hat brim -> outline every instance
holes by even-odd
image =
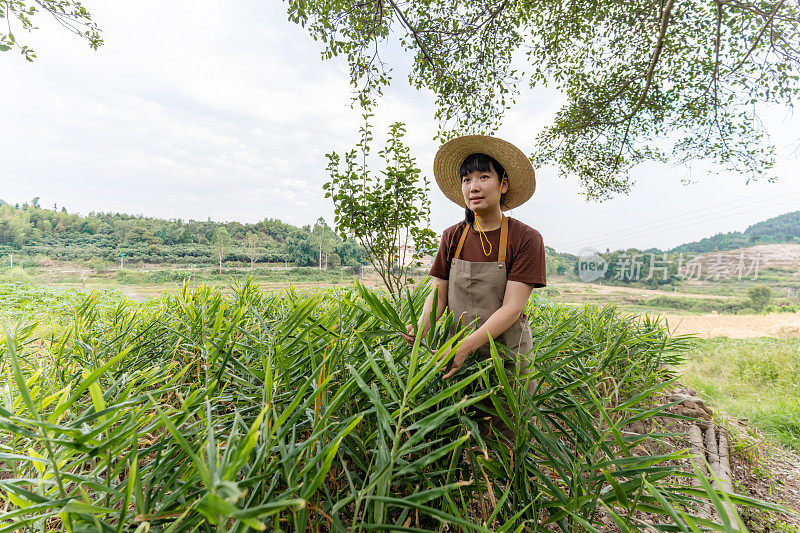
[[[528,201],[534,193],[536,185],[535,173],[530,161],[523,152],[509,142],[495,137],[480,135],[467,135],[450,140],[439,149],[434,160],[434,174],[438,185],[447,198],[460,206],[465,207],[461,184],[460,167],[464,160],[473,153],[482,153],[490,156],[499,162],[505,169],[509,179],[508,189],[505,195],[505,203],[500,206],[502,210],[512,209]]]

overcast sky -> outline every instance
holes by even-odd
[[[39,196],[44,206],[65,206],[70,212],[113,211],[167,218],[257,221],[271,216],[296,225],[312,224],[321,215],[331,224],[333,205],[323,194],[327,151],[344,152],[355,144],[361,119],[359,111],[349,107],[351,93],[345,60],[321,61],[319,44],[285,18],[285,4],[277,1],[215,1],[91,0],[84,2],[102,28],[105,44],[97,52],[41,16],[38,31],[16,36],[39,54],[33,64],[10,52],[0,54],[3,110],[0,114],[0,198],[13,204]],[[510,214],[541,231],[547,245],[574,252],[586,247],[602,250],[632,246],[665,248],[721,232],[745,229],[749,224],[800,208],[800,163],[797,159],[800,121],[786,110],[774,109],[764,115],[766,126],[778,145],[778,183],[750,183],[738,175],[707,176],[701,163],[691,169],[661,165],[644,165],[633,171],[636,185],[630,195],[601,203],[586,203],[575,180],[563,180],[552,167],[537,168],[537,188],[533,199]],[[408,89],[402,64],[376,118],[375,138],[381,140],[390,121],[403,120],[407,125],[407,140],[419,164],[432,181],[432,228],[438,232],[460,220],[464,212],[441,195],[432,177],[432,160],[438,146],[432,139],[436,129],[432,96]],[[558,95],[540,92],[524,94],[498,134],[530,153],[534,137],[557,109]]]

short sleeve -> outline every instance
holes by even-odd
[[[515,251],[512,264],[510,265],[507,279],[530,284],[535,288],[546,287],[546,265],[544,244],[543,239],[540,233],[531,227],[530,230],[524,233],[519,243],[519,249]]]
[[[437,278],[446,280],[449,278],[450,262],[450,238],[449,231],[445,230],[442,235],[441,241],[436,255],[434,259],[430,270],[429,275]]]

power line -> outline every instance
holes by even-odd
[[[694,226],[699,221],[694,221],[684,224],[676,225],[672,225],[669,227],[658,229],[654,229],[641,232],[635,232],[629,235],[611,240],[610,243],[620,243],[630,238],[642,237],[688,227]],[[788,202],[796,202],[795,198],[790,198],[776,204],[758,207],[753,209],[731,213],[713,217],[700,221],[699,222],[707,222],[722,219],[763,209],[782,205]]]
[[[751,201],[753,197],[763,196],[768,193],[756,194],[746,198],[724,202],[701,209],[690,211],[677,215],[666,217],[649,222],[639,224],[635,226],[570,241],[555,243],[554,246],[565,247],[574,247],[586,242],[597,240],[601,238],[613,236],[620,233],[624,234],[633,230],[640,230],[648,226],[659,225],[658,223],[675,219],[673,223],[680,223],[692,220],[701,219],[711,215],[722,213],[733,210],[737,210],[745,206],[734,206],[721,209],[715,209],[715,208],[734,203],[739,203],[746,201],[748,206],[773,201],[777,195],[775,191],[769,191],[770,196],[761,200]],[[687,216],[701,211],[705,212],[703,214],[687,218]],[[780,189],[783,191],[800,186],[800,184]],[[785,193],[779,196],[786,197]]]
[[[587,238],[583,238],[565,242],[556,243],[561,246],[567,246],[595,239],[629,231],[636,229],[640,229],[644,226],[648,226],[658,224],[659,222],[666,221],[673,219],[682,219],[688,215],[699,212],[706,212],[706,214],[712,214],[716,212],[714,208],[733,203],[738,203],[747,201],[749,206],[755,203],[762,203],[766,201],[771,201],[778,191],[770,191],[768,192],[756,194],[749,197],[720,203],[711,205],[704,208],[666,217],[632,227],[622,229],[604,233]],[[752,198],[765,195],[769,193],[770,197],[756,202],[752,202]],[[779,190],[782,191],[800,186],[800,184],[796,184]],[[677,223],[683,220],[676,220]],[[721,211],[730,210],[728,208]],[[739,207],[733,207],[734,210]],[[711,208],[711,212],[707,211]]]
[[[677,226],[673,225],[669,227],[660,229],[646,230],[642,232],[634,232],[631,234],[610,241],[610,243],[617,243],[632,238],[645,236],[664,232],[691,226],[692,226],[698,223],[696,221],[685,224],[680,224],[687,221],[679,221]],[[699,222],[706,222],[716,220],[760,210],[785,204],[789,202],[797,203],[797,199],[793,196],[775,204],[758,207],[751,209],[709,218]]]
[[[673,229],[680,227],[688,227],[685,222],[692,222],[689,225],[706,222],[744,213],[760,210],[782,204],[790,200],[800,199],[800,196],[794,195],[780,201],[776,204],[772,204],[762,205],[756,208],[742,211],[740,206],[710,212],[706,214],[687,218],[683,220],[677,220],[667,226],[666,230]],[[653,228],[630,228],[623,231],[624,235],[613,235],[621,232],[615,232],[605,237],[618,238],[612,242],[617,242],[623,238],[628,238],[634,236],[646,235],[651,230],[655,230],[662,231],[663,225]],[[573,247],[592,241],[589,239],[583,239],[575,242],[572,246]],[[749,205],[758,204],[762,204],[765,202],[774,202],[774,198],[769,198],[757,202],[753,202]],[[599,237],[594,240],[599,240],[603,237]],[[677,227],[676,224],[682,224]]]

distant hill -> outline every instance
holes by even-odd
[[[1,199],[0,200],[0,206],[4,205],[7,203]]]
[[[683,244],[672,249],[671,252],[686,252],[705,253],[732,250],[759,244],[800,243],[800,211],[788,213],[751,225],[743,232],[735,232],[721,233],[693,242]]]
[[[747,228],[744,233],[749,235],[770,236],[783,240],[787,236],[796,237],[800,238],[800,211],[795,211],[757,223]]]
[[[800,271],[800,244],[760,244],[731,252],[721,251],[702,255],[693,260],[702,266],[697,272],[702,272],[704,279],[717,274],[733,277],[741,277],[746,278],[756,275],[758,271],[773,268],[795,272]]]
[[[229,242],[224,252],[225,260],[251,263],[247,242],[251,234],[257,237],[253,251],[256,263],[290,263],[296,266],[317,266],[325,245],[330,265],[356,266],[368,263],[366,251],[352,239],[344,241],[320,218],[314,226],[296,227],[270,217],[256,223],[169,220],[115,213],[90,213],[86,216],[39,207],[38,199],[20,206],[0,205],[0,256],[10,253],[68,261],[117,262],[124,256],[126,262],[189,264],[215,263],[214,243],[218,238]]]

